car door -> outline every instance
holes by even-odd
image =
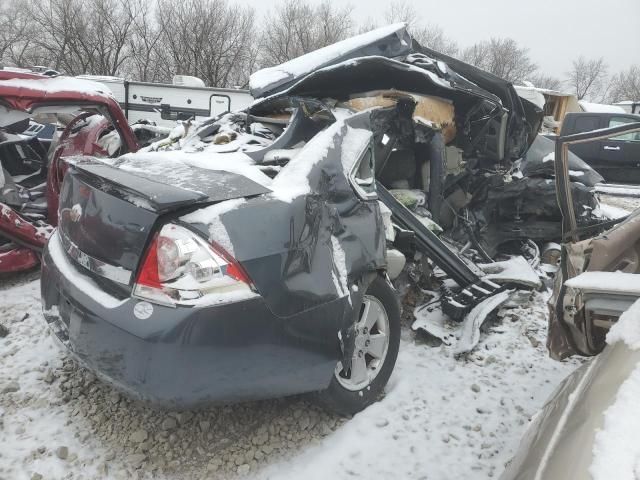
[[[570,150],[606,178],[606,176],[599,170],[604,166],[600,154],[599,141],[571,145]],[[569,129],[570,133],[581,133],[596,130],[603,127],[602,123],[604,123],[602,117],[598,115],[577,114],[575,115],[573,128]]]
[[[640,182],[640,133],[636,132],[629,132],[600,142],[602,161],[607,168],[608,174],[605,178],[610,181],[639,184]],[[640,121],[640,117],[624,116],[610,116],[607,127],[613,127]]]

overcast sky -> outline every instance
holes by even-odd
[[[545,73],[564,78],[572,60],[581,55],[588,57],[604,57],[609,66],[610,73],[614,73],[633,64],[640,64],[640,0],[538,0],[525,2],[521,0],[406,0],[414,5],[420,14],[422,22],[439,24],[448,36],[455,40],[463,47],[492,36],[511,37],[530,49],[531,57]],[[382,19],[384,11],[389,2],[384,0],[352,0],[348,2],[333,0],[338,5],[349,3],[354,7],[355,20]],[[262,11],[273,5],[275,0],[245,0]]]

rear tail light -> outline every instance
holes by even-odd
[[[154,238],[147,251],[133,290],[134,296],[156,303],[169,306],[184,305],[209,305],[219,303],[228,303],[256,295],[250,279],[240,264],[227,252],[217,244],[209,244],[201,238],[185,228],[172,224],[166,224]]]

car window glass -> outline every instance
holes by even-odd
[[[616,140],[627,141],[640,142],[640,132],[630,132],[625,134],[613,137],[609,140]],[[636,122],[632,119],[627,117],[612,117],[609,122],[609,127],[613,127],[627,124]]]
[[[595,130],[599,128],[599,121],[598,117],[590,116],[581,116],[576,118],[575,127],[575,133],[581,133]]]

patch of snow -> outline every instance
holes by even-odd
[[[640,349],[640,300],[637,300],[630,308],[621,315],[618,321],[612,327],[608,333],[606,338],[607,344],[613,344],[620,341],[625,343],[630,348],[634,350]]]
[[[640,188],[629,185],[616,185],[598,184],[595,188],[597,192],[606,194],[611,195],[621,196],[636,197],[640,197]]]
[[[578,103],[583,111],[593,113],[627,113],[623,108],[619,106],[602,104],[587,102],[583,100],[579,100]]]
[[[544,343],[547,328],[546,297],[536,293],[534,306],[519,307],[510,312],[518,321],[507,319],[500,325],[492,326],[489,333],[481,336],[480,347],[464,360],[456,359],[451,346],[431,347],[407,337],[402,340],[398,360],[384,397],[322,440],[288,459],[281,460],[249,477],[258,480],[311,480],[367,478],[428,479],[436,480],[497,478],[514,452],[533,415],[541,408],[558,383],[578,365],[578,361],[557,362],[549,358]],[[534,348],[530,339],[537,339]]]
[[[18,79],[0,80],[0,87],[18,87],[30,90],[35,90],[44,91],[51,93],[67,92],[76,94],[81,93],[92,95],[112,96],[111,92],[102,84],[89,80],[60,76],[40,79]]]
[[[217,154],[206,151],[198,152],[188,152],[177,150],[175,151],[145,152],[124,155],[117,162],[124,162],[119,165],[113,164],[124,170],[135,172],[159,175],[166,179],[168,183],[182,188],[186,188],[184,184],[189,174],[194,174],[188,167],[195,167],[208,170],[221,171],[241,175],[259,184],[268,188],[272,180],[258,168],[250,157],[241,152],[233,152],[221,154]]]
[[[82,438],[78,432],[69,428],[73,405],[62,405],[56,402],[52,386],[42,381],[47,369],[54,369],[61,365],[62,349],[50,333],[42,316],[40,298],[40,282],[35,280],[16,287],[5,289],[5,285],[0,286],[0,321],[11,330],[8,336],[0,339],[0,386],[11,380],[19,383],[19,391],[9,394],[0,394],[0,444],[2,448],[0,459],[0,475],[6,479],[29,480],[36,471],[45,478],[63,478],[69,474],[71,463],[60,459],[54,453],[59,446],[66,445],[71,455],[99,457],[104,454],[101,442],[91,435]],[[82,462],[81,473],[89,478],[100,478],[97,462]],[[43,455],[37,451],[44,447]]]
[[[594,212],[595,216],[596,215],[605,217],[609,219],[616,219],[623,218],[629,215],[631,211],[625,209],[610,205],[600,203]]]
[[[245,462],[243,478],[279,480],[354,479],[354,471],[364,478],[420,478],[426,476],[431,480],[497,478],[517,448],[527,425],[560,381],[578,365],[578,361],[557,362],[549,358],[544,343],[547,326],[546,296],[535,292],[532,303],[505,312],[503,322],[491,322],[481,334],[479,347],[463,360],[454,358],[451,346],[429,347],[403,329],[399,358],[384,398],[348,421],[328,414],[298,397],[178,412],[152,408],[125,398],[85,370],[72,365],[65,350],[58,349],[41,314],[38,280],[14,285],[0,284],[0,321],[10,329],[10,335],[0,339],[0,382],[16,380],[21,384],[18,392],[0,395],[0,413],[4,427],[1,438],[0,475],[13,480],[29,480],[36,471],[47,478],[137,478],[171,480],[234,478],[241,469],[236,462]],[[145,445],[132,441],[130,435],[141,429],[149,433]],[[54,451],[63,444],[69,448],[69,460],[60,460]],[[273,345],[255,346],[255,353],[269,355]],[[141,461],[134,463],[132,459],[143,450]],[[52,381],[45,380],[49,368],[53,373]],[[245,460],[245,454],[254,454],[253,460]],[[172,422],[170,427],[160,426],[166,421]]]
[[[588,271],[570,279],[565,282],[566,287],[594,292],[605,292],[626,294],[633,295],[640,295],[640,274],[617,272]]]
[[[210,239],[216,242],[226,250],[226,252],[233,256],[235,254],[234,249],[226,228],[222,221],[221,217],[226,213],[235,209],[246,203],[245,198],[238,198],[224,201],[201,209],[180,217],[180,220],[189,223],[200,223],[208,226]]]
[[[485,264],[478,264],[478,266],[485,274],[484,279],[495,281],[499,283],[504,282],[512,282],[536,288],[540,286],[541,282],[539,276],[527,261],[521,256],[515,256],[507,260]]]
[[[348,126],[345,134],[342,140],[341,151],[342,164],[346,175],[349,175],[354,165],[360,158],[365,150],[368,146],[373,135],[371,131],[364,129],[359,129]]]
[[[279,200],[286,202],[290,202],[300,196],[308,194],[311,190],[308,177],[314,166],[324,159],[328,153],[330,148],[334,146],[336,139],[340,134],[341,130],[344,125],[344,121],[338,120],[323,131],[314,136],[302,149],[282,170],[275,178],[269,187],[272,191],[271,195]]]
[[[637,480],[640,476],[640,444],[638,440],[638,432],[640,432],[640,408],[638,408],[638,400],[640,396],[640,365],[637,365],[629,377],[623,382],[618,391],[614,402],[604,413],[604,424],[602,429],[597,432],[594,439],[592,464],[589,469],[593,480]],[[639,308],[636,312],[636,323],[638,323]]]

